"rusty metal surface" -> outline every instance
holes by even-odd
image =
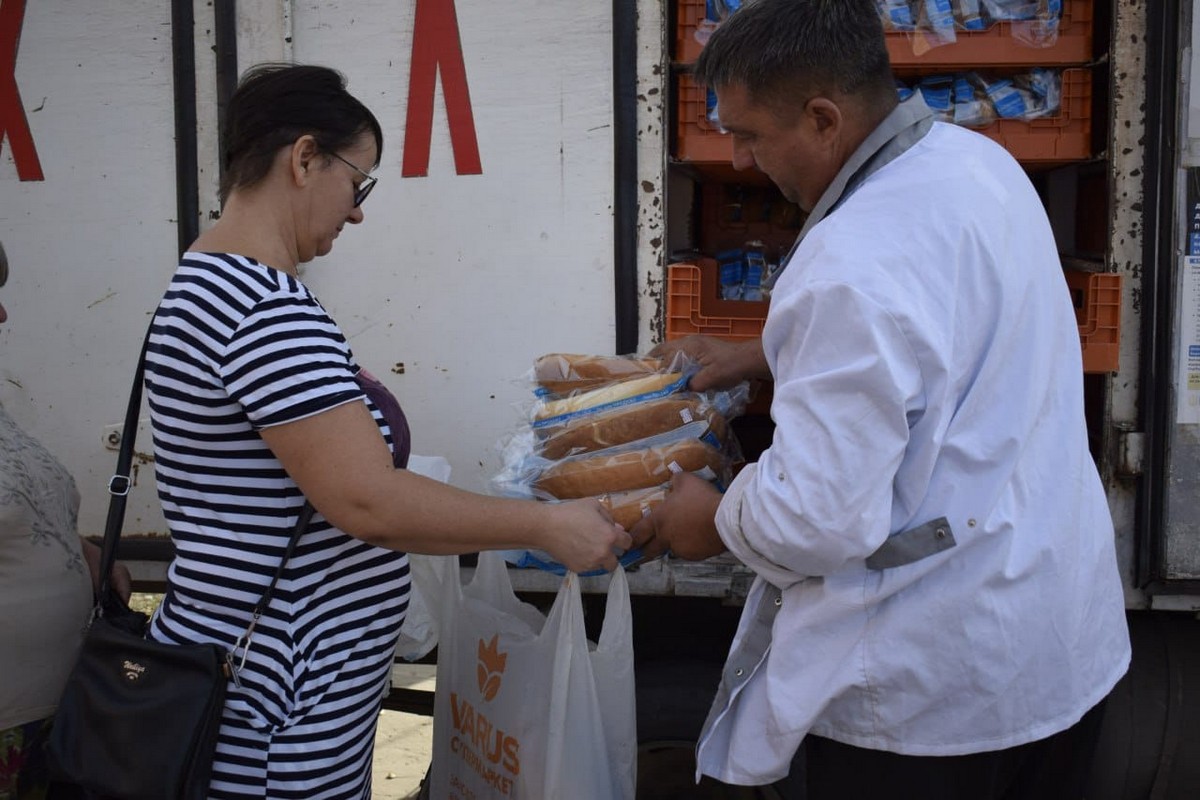
[[[1109,69],[1111,92],[1107,153],[1110,206],[1109,242],[1106,269],[1123,275],[1122,331],[1119,372],[1110,379],[1104,405],[1105,464],[1120,464],[1121,430],[1134,431],[1139,424],[1138,383],[1140,376],[1141,287],[1144,227],[1144,153],[1146,89],[1146,0],[1115,0],[1113,7],[1113,27],[1108,61],[1095,69]],[[1106,470],[1105,480],[1114,521],[1118,557],[1128,607],[1144,607],[1145,601],[1135,587],[1135,482]]]
[[[661,339],[665,312],[666,224],[665,203],[667,137],[666,108],[668,66],[666,56],[666,6],[661,0],[638,0],[638,177],[639,183],[637,260],[639,280],[639,352],[644,352]]]

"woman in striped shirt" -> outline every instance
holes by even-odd
[[[382,130],[372,113],[346,91],[343,77],[324,67],[264,64],[248,72],[229,103],[224,141],[221,219],[185,253],[154,318],[147,358],[147,390],[153,426],[159,495],[176,547],[165,598],[152,623],[153,638],[174,642],[217,642],[232,650],[279,562],[305,497],[318,511],[286,567],[270,606],[259,623],[239,675],[240,686],[230,685],[209,792],[213,798],[368,798],[375,724],[409,590],[407,551],[442,555],[519,547],[543,549],[574,571],[616,567],[615,555],[631,545],[628,536],[595,501],[548,504],[475,495],[405,471],[409,431],[395,399],[357,364],[341,331],[297,276],[297,265],[329,252],[345,223],[359,224],[382,147]]]

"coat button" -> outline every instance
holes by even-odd
[[[735,676],[739,677],[743,676],[745,670],[741,668],[737,668],[734,672]]]
[[[937,528],[935,532],[935,536],[939,539],[944,539],[946,536],[946,532],[945,528]]]

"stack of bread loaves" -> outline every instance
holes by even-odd
[[[674,472],[688,471],[724,486],[741,455],[727,421],[744,410],[749,391],[746,385],[732,391],[699,393],[687,390],[687,379],[694,365],[645,357],[550,354],[537,359],[531,374],[538,400],[530,408],[528,428],[517,451],[509,450],[505,472],[510,490],[514,481],[527,493],[547,501],[595,497],[607,506],[617,522],[627,529],[664,498]]]

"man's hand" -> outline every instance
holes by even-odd
[[[633,547],[640,548],[646,561],[668,552],[679,558],[695,561],[718,555],[726,549],[718,534],[715,523],[715,515],[721,499],[721,493],[708,482],[690,473],[682,472],[675,475],[665,500],[632,528]]]
[[[663,358],[666,363],[670,363],[677,353],[683,352],[702,367],[691,378],[689,385],[692,390],[700,392],[712,389],[729,389],[746,380],[765,380],[771,378],[760,338],[735,343],[709,336],[695,335],[661,344],[650,351],[649,356]]]

